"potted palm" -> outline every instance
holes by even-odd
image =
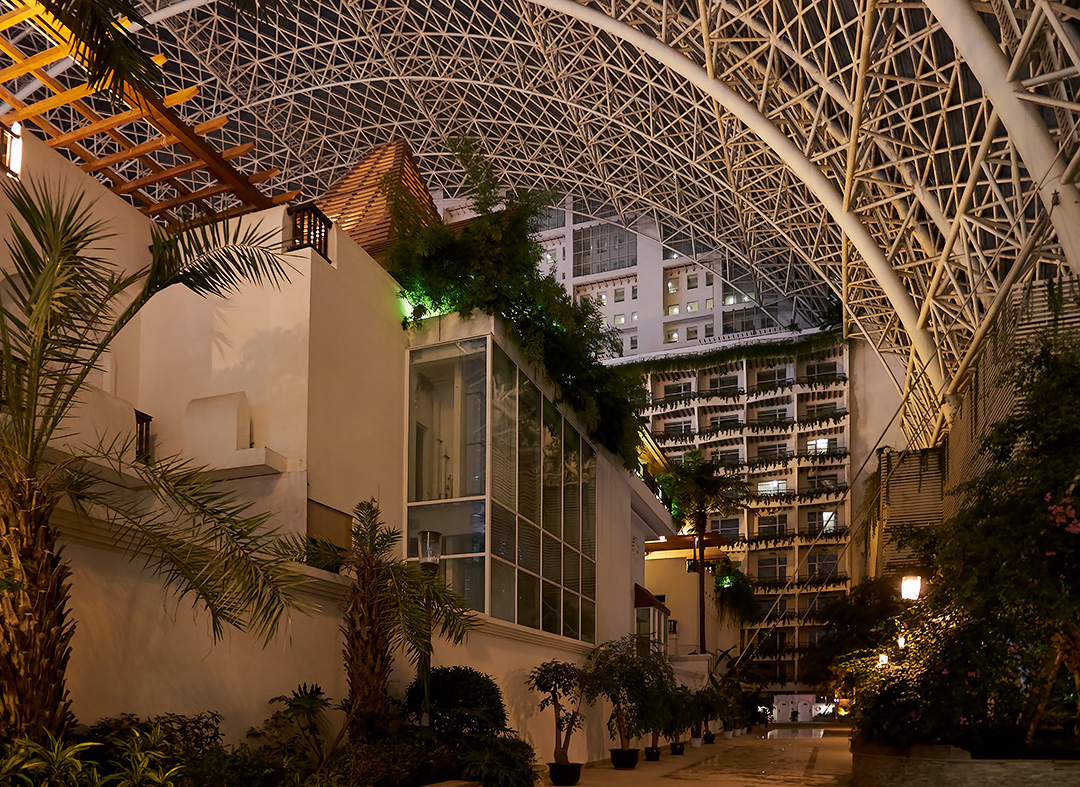
[[[591,702],[598,697],[605,697],[612,707],[607,723],[608,734],[619,742],[619,748],[610,749],[612,764],[617,769],[632,769],[636,767],[639,750],[630,746],[630,739],[646,733],[642,723],[649,711],[649,702],[655,694],[657,682],[674,681],[672,668],[666,657],[648,641],[630,635],[602,644],[591,653],[585,665],[585,699]]]
[[[582,763],[570,763],[568,752],[572,734],[582,726],[583,718],[580,708],[584,691],[583,669],[574,664],[557,660],[550,660],[536,667],[530,672],[527,683],[529,687],[543,695],[539,705],[540,710],[550,707],[553,711],[555,728],[553,762],[548,763],[550,778],[555,787],[570,787],[577,784],[580,778]]]

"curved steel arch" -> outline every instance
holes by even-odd
[[[778,290],[790,287],[809,311],[836,286],[845,293],[850,316],[879,351],[910,355],[914,341],[941,376],[930,390],[910,362],[907,385],[917,392],[908,425],[913,432],[937,407],[940,392],[956,392],[1008,284],[1030,275],[1036,263],[1052,269],[1076,258],[1070,198],[1080,163],[1080,18],[1065,5],[1039,0],[976,4],[969,0],[915,0],[901,4],[852,0],[607,0],[603,4],[514,0],[448,0],[438,6],[404,0],[359,0],[346,6],[313,0],[276,27],[236,18],[222,5],[192,0],[158,27],[156,45],[168,54],[175,81],[202,86],[192,121],[231,112],[236,130],[220,132],[223,144],[254,138],[261,152],[252,170],[276,166],[314,195],[370,147],[396,135],[409,138],[434,187],[453,190],[461,178],[445,153],[443,134],[478,133],[513,185],[539,184],[615,205],[621,216],[651,215],[669,242],[687,235],[700,246],[726,249]],[[624,39],[580,18],[599,13],[693,66],[693,75],[679,75]],[[730,90],[723,104],[702,85],[702,73]],[[1024,131],[1036,129],[1044,163],[1033,160]],[[150,0],[151,9],[169,13],[168,0]],[[982,61],[988,54],[999,63],[989,77]],[[762,129],[784,153],[765,144]],[[1048,155],[1057,169],[1046,178]]]

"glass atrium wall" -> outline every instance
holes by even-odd
[[[564,414],[494,340],[488,337],[415,349],[410,356],[408,556],[416,557],[416,533],[428,529],[444,533],[441,568],[452,587],[475,609],[506,621],[587,642],[595,641],[596,453]]]

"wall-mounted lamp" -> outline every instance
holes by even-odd
[[[922,581],[921,576],[910,575],[902,577],[901,588],[901,595],[904,600],[914,601],[918,599],[921,593]]]

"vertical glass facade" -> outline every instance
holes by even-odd
[[[410,357],[408,555],[416,556],[416,533],[427,528],[445,534],[440,571],[474,609],[506,621],[587,642],[595,642],[596,453],[562,413],[494,341],[482,338],[414,350]],[[487,386],[488,347],[491,373]]]

